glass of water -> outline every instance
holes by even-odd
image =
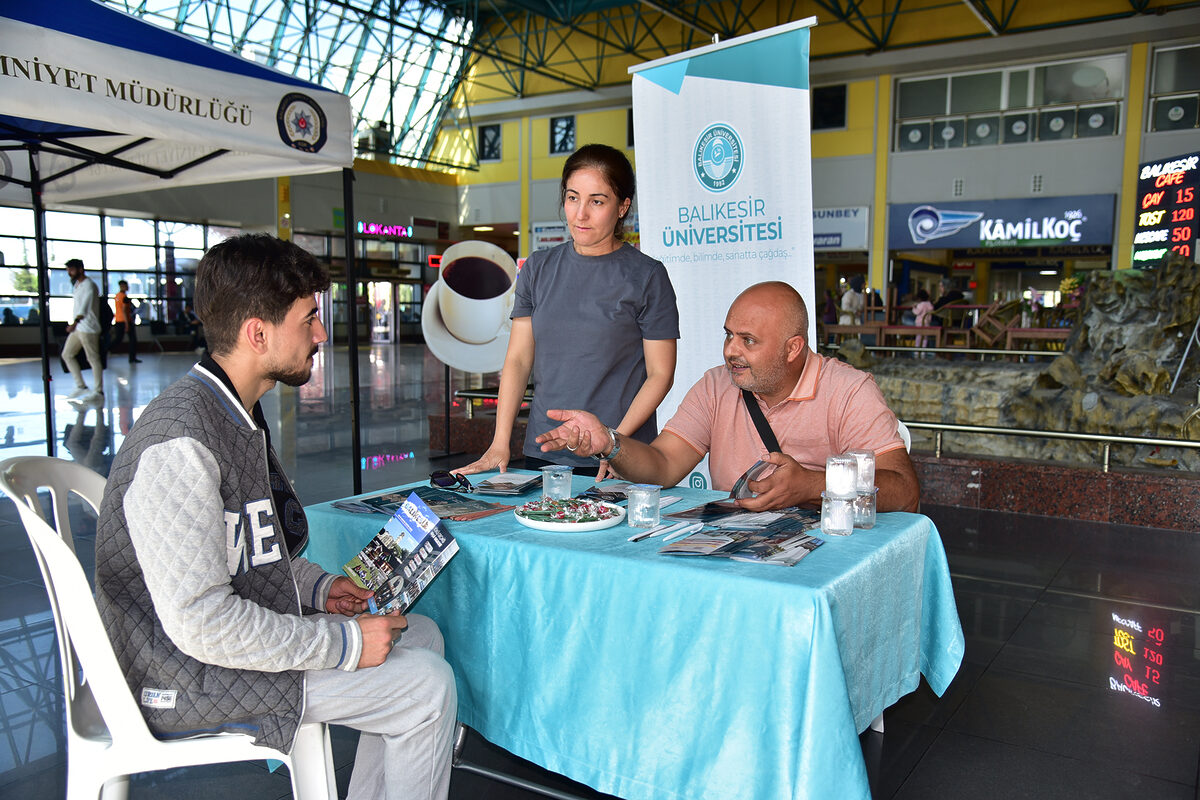
[[[569,466],[559,465],[542,466],[543,478],[543,498],[549,500],[564,500],[571,498],[573,468]]]
[[[632,527],[645,528],[654,527],[660,523],[660,486],[648,484],[633,484],[628,491],[627,516],[627,524]]]

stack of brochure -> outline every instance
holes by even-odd
[[[385,525],[360,553],[344,565],[343,570],[356,584],[375,593],[368,602],[370,613],[382,615],[395,610],[405,613],[435,577],[458,551],[459,545],[438,518],[415,492],[407,497]]]
[[[541,475],[509,472],[503,472],[475,484],[475,491],[480,494],[514,496],[523,494],[537,488],[541,485]]]

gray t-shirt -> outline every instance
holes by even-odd
[[[664,265],[627,244],[604,256],[580,256],[570,242],[531,254],[517,277],[512,318],[531,316],[535,347],[532,380],[535,390],[523,452],[528,455],[575,466],[594,466],[595,460],[575,457],[568,452],[542,453],[534,438],[560,424],[545,416],[548,409],[583,409],[594,413],[608,426],[618,425],[647,377],[642,340],[678,339],[679,327],[675,294]],[[649,443],[658,433],[654,414],[635,434],[635,438]]]

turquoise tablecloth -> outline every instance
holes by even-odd
[[[626,525],[586,534],[547,533],[524,528],[509,513],[449,526],[462,549],[413,610],[436,619],[445,636],[447,657],[457,675],[460,720],[506,750],[604,792],[632,800],[692,799],[870,798],[858,734],[886,707],[917,687],[921,673],[940,696],[958,670],[965,647],[942,543],[931,520],[918,514],[882,513],[875,528],[846,537],[824,537],[827,543],[792,568],[711,559],[660,556],[658,539],[629,544]],[[321,504],[307,508],[311,535],[306,557],[335,572],[382,527],[382,515],[356,515]],[[676,488],[678,510],[718,497],[713,492]],[[575,477],[575,491],[585,489],[591,478]]]

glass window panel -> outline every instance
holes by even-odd
[[[85,270],[99,272],[101,267],[101,245],[81,242],[69,242],[49,240],[47,244],[48,257],[50,266],[62,267],[66,261],[72,258],[79,258],[84,262]]]
[[[941,77],[925,80],[904,81],[899,84],[898,114],[900,118],[924,117],[946,114],[948,78]]]
[[[950,92],[951,112],[955,114],[999,110],[1001,106],[1001,94],[1002,72],[991,72],[957,76],[951,78]]]
[[[152,246],[122,245],[108,244],[106,248],[106,265],[109,270],[154,270],[156,265],[155,250]]]
[[[107,242],[127,244],[134,244],[153,245],[155,224],[153,220],[116,217],[105,217],[105,237]]]
[[[1153,95],[1200,90],[1200,45],[1156,51],[1154,64]]]
[[[310,253],[317,256],[323,256],[327,254],[327,238],[322,235],[296,233],[292,236],[295,244]]]
[[[73,284],[70,277],[65,269],[49,269],[50,288],[49,293],[53,296],[63,296],[70,297],[73,293]],[[94,280],[96,276],[89,276]]]
[[[208,237],[207,246],[210,247],[224,240],[241,234],[242,230],[237,228],[218,226],[208,226]]]
[[[99,216],[88,214],[46,211],[46,234],[48,238],[71,239],[89,241],[99,241],[100,236]]]
[[[31,209],[8,207],[0,207],[0,233],[9,235],[33,237],[34,233],[34,217]]]
[[[1028,70],[1009,71],[1008,76],[1009,83],[1007,103],[1006,108],[1012,109],[1025,108],[1029,106],[1029,92],[1030,74]]]
[[[1124,75],[1124,56],[1110,56],[1094,59],[1070,62],[1039,67],[1034,72],[1034,105],[1049,105],[1084,102],[1096,100],[1121,98]]]
[[[160,221],[159,226],[159,237],[160,244],[165,245],[169,242],[177,247],[194,248],[204,250],[204,226],[184,223]]]
[[[496,124],[479,126],[479,160],[484,161],[498,161],[502,159],[501,125]]]
[[[128,296],[135,299],[155,296],[157,293],[158,277],[152,273],[138,272],[108,271],[107,294],[112,297],[120,290],[118,285],[119,281],[124,280],[129,284]]]
[[[845,84],[831,86],[815,87],[811,91],[812,109],[811,125],[813,130],[841,129],[846,127],[846,108],[847,88]]]
[[[0,307],[8,310],[12,315],[5,314],[2,324],[11,325],[37,324],[38,320],[37,314],[34,313],[32,323],[29,318],[37,306],[36,298],[17,296],[0,296]]]
[[[194,271],[205,252],[203,249],[197,249],[176,247],[169,250],[164,247],[164,260],[169,251],[173,255],[177,270],[189,270]]]
[[[13,265],[27,265],[36,263],[36,247],[33,239],[9,237],[0,237],[0,264]]]
[[[398,259],[403,262],[410,263],[414,263],[424,265],[425,261],[422,251],[422,246],[418,244],[413,244],[399,243],[397,248],[398,252]]]
[[[367,257],[381,258],[392,260],[395,258],[396,247],[394,242],[385,240],[365,239],[364,244]]]
[[[37,293],[37,269],[32,267],[0,267],[0,294],[11,295],[32,295]]]
[[[550,117],[550,154],[569,154],[575,150],[575,116]]]

